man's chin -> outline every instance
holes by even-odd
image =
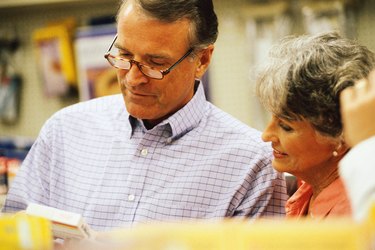
[[[130,112],[128,109],[128,113],[132,116],[138,119],[151,122],[155,120],[159,120],[161,119],[154,116],[156,115],[152,114],[148,113],[150,112],[135,112],[130,110]]]

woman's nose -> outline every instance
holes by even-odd
[[[273,116],[265,128],[263,132],[261,137],[263,141],[267,142],[271,141],[272,142],[276,141],[277,139],[275,132],[275,126],[276,122],[274,117]]]

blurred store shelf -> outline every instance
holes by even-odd
[[[1,0],[0,3],[0,8],[6,8],[23,7],[39,5],[45,5],[62,4],[67,3],[71,4],[80,3],[91,3],[89,4],[97,3],[101,3],[110,2],[112,1],[104,0]]]
[[[6,196],[5,194],[0,194],[0,212],[5,202]]]

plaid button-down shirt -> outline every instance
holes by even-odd
[[[28,202],[34,202],[82,214],[87,222],[95,229],[102,230],[119,226],[129,226],[135,223],[156,220],[210,219],[237,216],[256,218],[261,216],[284,215],[284,206],[287,198],[284,178],[271,167],[271,146],[261,141],[259,132],[245,125],[206,101],[202,83],[191,101],[176,113],[149,131],[144,127],[142,122],[129,116],[124,107],[122,96],[118,95],[100,98],[77,104],[59,111],[46,122],[16,177],[8,194],[4,211],[9,212],[25,209]]]

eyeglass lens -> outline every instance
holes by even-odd
[[[142,73],[147,76],[156,79],[163,79],[164,75],[168,74],[168,73],[190,54],[193,50],[192,48],[187,51],[181,58],[170,67],[167,69],[163,71],[151,68],[151,67],[142,64],[134,60],[129,60],[115,56],[113,56],[110,52],[117,38],[117,35],[116,35],[106,54],[105,53],[105,57],[111,65],[117,68],[126,70],[130,70],[133,64],[135,64]]]

